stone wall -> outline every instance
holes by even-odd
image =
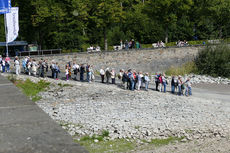
[[[177,66],[185,63],[194,59],[201,47],[184,47],[180,48],[163,48],[159,49],[139,50],[117,51],[110,52],[92,53],[78,53],[67,55],[45,56],[41,57],[33,57],[37,60],[42,59],[40,58],[47,59],[50,64],[52,59],[59,63],[60,68],[63,70],[66,63],[70,61],[75,61],[80,64],[83,63],[88,63],[94,65],[94,70],[98,70],[102,67],[104,68],[109,67],[118,70],[122,68],[124,69],[135,68],[137,71],[150,72],[164,71],[171,66]]]

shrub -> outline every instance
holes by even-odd
[[[208,46],[203,50],[200,52],[199,53],[195,60],[195,63],[200,74],[206,74],[210,75],[214,77],[220,76],[225,77],[229,77],[230,75],[230,48],[229,46],[225,44],[220,44],[222,45],[212,46]]]
[[[189,62],[179,67],[176,67],[172,66],[167,70],[166,70],[165,74],[168,75],[183,75],[193,73],[197,73],[197,68],[195,64],[195,62]]]

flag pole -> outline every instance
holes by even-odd
[[[8,34],[7,29],[6,18],[6,14],[4,14],[4,19],[5,29],[6,43],[6,56],[9,56],[8,51],[8,39],[7,32]]]

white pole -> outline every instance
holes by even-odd
[[[6,43],[6,56],[9,56],[8,51],[8,39],[7,32],[8,34],[7,29],[6,16],[6,14],[4,14],[4,19],[5,29]]]

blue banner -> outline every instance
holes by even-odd
[[[0,14],[5,14],[10,12],[11,8],[11,0],[0,0]]]

